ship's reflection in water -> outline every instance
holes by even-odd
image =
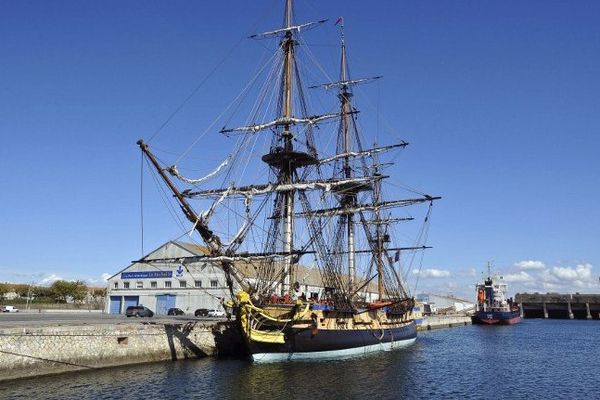
[[[385,399],[474,398],[513,398],[542,399],[550,395],[554,398],[597,398],[598,373],[600,369],[598,321],[525,320],[522,324],[504,327],[472,326],[422,333],[412,346],[396,351],[332,362],[300,362],[254,365],[242,360],[216,360],[209,359],[159,363],[83,372],[0,383],[0,399],[242,399],[354,399],[381,400]]]
[[[382,398],[394,398],[399,394],[398,387],[406,384],[413,386],[415,377],[410,370],[415,358],[420,352],[421,344],[417,342],[410,347],[387,353],[377,353],[364,357],[356,357],[338,361],[306,362],[278,363],[257,365],[242,369],[237,387],[232,392],[233,398],[243,398],[245,394],[250,393],[257,398],[282,398],[286,395],[293,399],[307,399],[318,398],[339,399],[356,398],[367,399],[375,393]],[[377,389],[373,386],[377,382]]]

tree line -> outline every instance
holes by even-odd
[[[91,288],[84,282],[79,280],[75,281],[58,280],[53,282],[51,286],[43,286],[23,284],[0,283],[0,300],[10,293],[16,293],[19,299],[29,299],[31,301],[41,303],[65,303],[69,302],[82,303],[88,300],[101,299],[106,295],[106,288]]]

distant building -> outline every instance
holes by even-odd
[[[444,310],[449,310],[459,312],[467,310],[474,307],[476,303],[450,296],[443,296],[435,294],[431,294],[421,293],[416,296],[417,301],[424,304],[423,310],[427,313],[429,312],[433,313],[440,312]]]
[[[146,306],[157,314],[166,314],[169,308],[178,307],[187,314],[192,314],[198,309],[221,309],[222,300],[231,297],[224,273],[220,266],[210,262],[199,262],[183,265],[172,263],[155,263],[134,262],[108,279],[105,312],[113,314],[124,313],[128,306],[137,305]],[[176,241],[169,241],[141,259],[146,261],[208,255],[208,251],[204,246]],[[322,287],[320,270],[299,265],[295,279],[300,285],[299,292],[304,293],[307,298],[321,298],[326,290]],[[255,271],[251,263],[239,263],[235,265],[249,283],[254,283]],[[368,302],[376,299],[374,284],[368,284],[369,292],[365,294]]]
[[[2,298],[6,300],[14,300],[19,298],[20,296],[19,294],[14,291],[10,291],[12,292],[8,292],[3,295]]]

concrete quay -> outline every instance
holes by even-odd
[[[469,325],[472,323],[470,316],[460,315],[434,315],[423,317],[422,322],[417,325],[417,330],[421,331],[425,331],[434,329],[449,328]]]
[[[203,357],[216,355],[219,349],[228,349],[235,345],[228,328],[228,322],[200,321],[160,323],[135,321],[112,324],[102,324],[0,328],[0,381],[73,371],[93,369],[141,363]]]
[[[525,293],[523,294],[519,293],[515,295],[515,302],[519,304],[522,318],[536,318],[579,319],[600,319],[600,294],[567,294],[553,293],[541,294],[537,293],[531,294]]]

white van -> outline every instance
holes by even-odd
[[[8,305],[4,306],[2,306],[1,311],[4,312],[9,312],[7,313],[15,312],[19,312],[19,311],[16,307]]]

